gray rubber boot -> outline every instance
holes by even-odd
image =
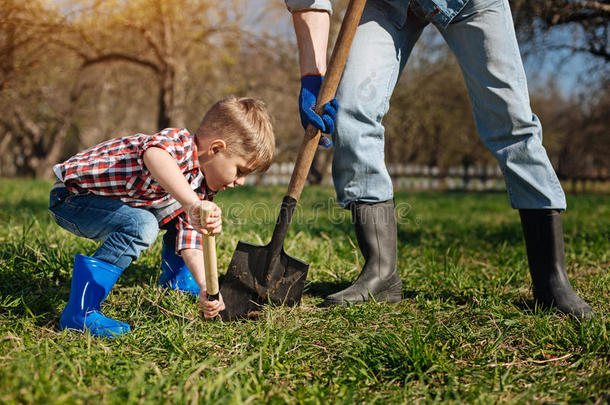
[[[353,222],[355,226],[357,241],[365,259],[365,264],[358,278],[350,287],[326,297],[323,306],[340,305],[345,306],[368,301],[371,296],[377,301],[384,301],[397,304],[402,298],[402,283],[397,271],[397,227],[395,213],[394,202],[390,200],[385,202],[372,204],[362,203],[354,203],[351,207]]]
[[[545,209],[547,210],[519,210],[524,234],[530,272],[532,278],[534,299],[541,305],[548,308],[553,307],[566,314],[575,316],[580,319],[590,318],[594,313],[589,305],[581,299],[573,289],[568,278],[565,267],[563,231],[561,215],[558,210]]]

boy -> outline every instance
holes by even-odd
[[[50,211],[57,224],[77,235],[104,242],[92,257],[76,255],[69,299],[60,319],[60,329],[89,330],[92,335],[111,337],[123,335],[130,331],[130,325],[104,316],[99,309],[101,304],[124,269],[155,241],[159,228],[167,229],[173,246],[164,246],[164,261],[178,263],[178,273],[165,266],[161,281],[174,287],[186,278],[182,271],[189,271],[200,290],[200,306],[206,318],[214,317],[225,307],[221,297],[218,301],[207,301],[203,263],[201,234],[218,234],[222,229],[221,212],[217,205],[205,224],[200,224],[200,199],[211,200],[217,191],[243,185],[247,174],[256,171],[265,171],[270,165],[275,148],[272,124],[263,103],[257,99],[229,97],[214,104],[206,114],[194,136],[185,129],[168,128],[154,135],[137,135],[109,140],[80,153],[53,167],[58,179],[50,194]]]

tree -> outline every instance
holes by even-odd
[[[239,21],[231,19],[229,11],[232,7],[231,1],[220,3],[212,1],[190,0],[136,0],[125,2],[112,0],[85,1],[91,7],[84,7],[73,20],[66,21],[72,36],[60,44],[73,51],[83,60],[82,69],[121,62],[138,66],[153,76],[157,86],[157,128],[161,129],[185,120],[183,108],[185,104],[183,83],[188,67],[187,61],[192,61],[194,56],[208,59],[204,64],[222,63],[215,51],[231,49],[230,42],[240,35],[238,28]]]
[[[590,102],[591,107],[585,110],[579,109],[573,103],[561,118],[566,135],[558,153],[558,175],[563,178],[583,178],[602,177],[607,179],[610,168],[610,138],[607,131],[610,126],[610,118],[608,114],[610,110],[610,86],[607,85],[604,91]],[[575,115],[573,111],[578,111]]]
[[[610,59],[610,33],[609,29],[610,13],[610,0],[591,1],[581,0],[510,0],[515,19],[515,23],[526,55],[552,50],[566,50],[572,53],[584,53],[598,58],[600,62],[595,69],[601,67],[607,70],[607,63]]]
[[[3,171],[14,174],[39,175],[46,172],[59,156],[62,150],[63,142],[72,126],[73,110],[82,90],[82,83],[75,77],[66,75],[66,71],[71,69],[72,61],[67,53],[51,45],[50,40],[58,30],[61,18],[55,10],[46,8],[44,2],[35,0],[28,2],[5,0],[0,3],[0,67],[2,87],[0,89],[0,107],[4,113],[0,115],[0,129],[3,135],[0,144],[0,154]]]
[[[511,0],[517,32],[521,41],[521,49],[527,57],[543,58],[550,50],[562,54],[566,60],[578,54],[587,58],[589,67],[582,63],[580,70],[572,72],[587,87],[578,95],[573,93],[571,101],[562,96],[552,82],[545,85],[545,92],[535,88],[533,102],[544,126],[545,143],[560,177],[591,176],[610,169],[610,150],[608,131],[610,124],[608,113],[610,94],[610,21],[610,0],[589,1],[583,0]],[[566,64],[558,63],[556,68],[560,69]]]
[[[2,86],[0,104],[4,111],[0,118],[2,173],[38,176],[51,176],[50,167],[66,155],[66,138],[85,132],[86,142],[71,142],[67,150],[74,154],[82,145],[86,146],[115,135],[123,120],[147,121],[152,112],[157,118],[152,131],[172,125],[184,126],[189,108],[185,96],[190,87],[187,75],[209,75],[209,71],[220,70],[234,61],[222,56],[234,50],[241,34],[237,28],[240,13],[229,14],[231,2],[224,2],[221,8],[211,1],[185,0],[143,0],[126,2],[107,0],[73,0],[63,3],[65,9],[56,8],[42,0],[28,2],[5,0],[0,5],[1,26],[0,33]],[[151,104],[151,92],[157,103]],[[199,108],[198,121],[203,112]]]

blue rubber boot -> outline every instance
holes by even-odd
[[[60,330],[66,329],[84,332],[87,328],[92,335],[98,337],[107,337],[111,338],[120,336],[130,332],[130,325],[104,316],[100,310],[100,305],[105,299],[123,270],[118,267],[97,259],[81,255],[76,255],[71,284],[70,298],[60,318]]]
[[[199,296],[200,288],[192,276],[182,257],[176,254],[172,246],[164,243],[162,250],[162,274],[160,278],[159,285],[166,288],[169,288],[183,292],[196,297]]]

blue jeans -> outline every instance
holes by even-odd
[[[470,98],[479,135],[486,146],[497,159],[505,180],[511,206],[520,209],[566,209],[564,193],[542,145],[542,129],[539,120],[531,111],[526,80],[507,0],[470,0],[446,28],[437,27],[457,59],[462,70]],[[410,11],[404,24],[397,23],[390,10],[381,0],[369,0],[360,22],[337,93],[339,108],[334,137],[333,178],[339,204],[345,208],[352,202],[381,202],[393,198],[392,182],[384,163],[384,128],[381,122],[389,107],[389,99],[413,48],[427,22]]]
[[[153,244],[156,239],[159,228],[157,219],[152,213],[144,209],[132,207],[117,199],[89,194],[72,194],[64,187],[51,189],[49,207],[52,216],[58,225],[76,235],[103,242],[92,257],[124,269],[133,261],[139,257],[140,253]]]

